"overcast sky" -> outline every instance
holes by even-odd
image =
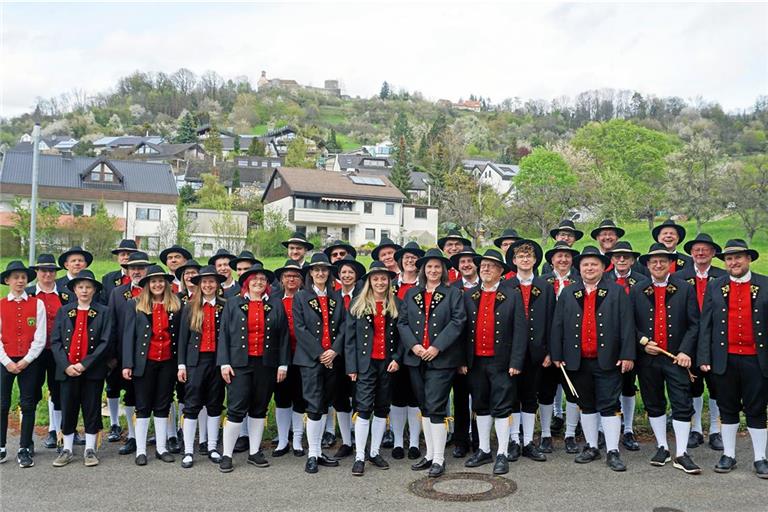
[[[124,4],[0,4],[2,39],[0,48],[1,116],[13,116],[30,110],[36,97],[49,97],[78,88],[93,93],[109,89],[118,78],[136,70],[172,72],[184,66],[199,74],[210,69],[227,78],[246,75],[254,84],[263,69],[269,77],[292,78],[304,84],[321,85],[325,79],[339,79],[346,94],[365,96],[376,94],[384,80],[434,100],[466,98],[472,93],[498,102],[508,97],[549,99],[596,88],[632,89],[651,94],[718,101],[727,110],[749,108],[758,95],[768,93],[768,3],[728,4],[699,3],[671,4],[456,2],[355,2],[206,3]]]

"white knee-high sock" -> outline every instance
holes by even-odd
[[[406,419],[406,407],[391,406],[389,415],[390,421],[390,428],[394,437],[394,447],[404,447],[404,430]],[[411,426],[409,422],[409,429]]]
[[[199,443],[206,443],[208,438],[207,433],[208,415],[206,407],[202,407],[198,414],[198,431]]]
[[[184,454],[193,454],[194,452],[195,434],[197,429],[198,419],[194,419],[184,418],[182,430],[183,430]]]
[[[128,433],[127,436],[128,439],[135,438],[136,436],[136,424],[137,418],[135,418],[135,406],[125,406],[124,411],[126,416]]]
[[[710,422],[709,431],[710,435],[714,433],[720,433],[720,414],[719,407],[716,400],[710,399],[709,402]]]
[[[679,421],[673,419],[673,428],[675,436],[676,453],[676,457],[679,457],[686,453],[687,443],[690,432],[691,425],[690,422]]]
[[[240,426],[239,437],[248,437],[248,432],[247,421],[242,421],[243,422],[239,423]]]
[[[650,417],[649,420],[651,426],[656,440],[656,445],[663,448],[668,449],[668,445],[666,431],[666,415],[662,415],[655,417]],[[685,441],[687,444],[687,437]]]
[[[71,454],[73,450],[74,437],[74,433],[72,434],[64,435],[63,438],[63,450],[68,450]]]
[[[554,415],[560,418],[564,417],[563,416],[563,409],[562,404],[564,392],[562,386],[558,385],[555,396],[554,405]]]
[[[111,426],[115,425],[119,425],[119,398],[108,398],[107,400],[109,412],[110,420],[110,424]]]
[[[147,440],[150,418],[136,418],[135,432],[136,444],[136,455],[146,455]]]
[[[166,444],[167,438],[162,433],[167,433],[168,429],[169,422],[168,418],[155,416],[154,419],[155,434],[156,444],[156,451],[161,454],[168,450],[166,448]]]
[[[233,457],[234,448],[242,428],[242,422],[234,422],[227,420],[224,426],[223,433],[223,456]]]
[[[591,448],[598,448],[598,424],[600,419],[597,413],[593,413],[589,414],[581,413],[581,420],[582,428],[586,442]]]
[[[321,440],[324,430],[325,423],[321,420],[316,420],[308,419],[306,427],[307,431],[307,439],[309,447],[308,452],[308,457],[319,457],[321,452]]]
[[[369,431],[370,421],[369,419],[364,419],[358,415],[355,421],[355,442],[356,460],[365,460],[365,449]]]
[[[432,435],[432,439],[434,446],[434,452],[433,463],[443,465],[445,464],[444,456],[447,437],[447,429],[445,423],[441,422],[442,423],[430,423]]]
[[[765,428],[754,428],[748,427],[748,432],[749,432],[753,447],[753,454],[755,463],[766,458],[766,447],[768,439],[768,430]]]
[[[278,439],[278,444],[277,449],[280,450],[284,449],[288,444],[289,433],[292,413],[291,408],[275,408],[275,416],[277,425]]]
[[[54,414],[54,408],[52,400],[48,399],[47,403],[48,407],[49,423],[48,431],[50,432],[52,431],[56,432],[58,430],[56,424]]]
[[[510,441],[516,443],[520,444],[520,436],[519,436],[521,417],[521,413],[517,412],[517,413],[512,412],[511,416],[512,420],[510,426]]]
[[[694,413],[691,420],[691,431],[700,433],[703,433],[702,422],[703,401],[703,397],[694,397],[692,401]]]
[[[165,425],[166,439],[172,438],[177,436],[177,430],[176,426],[177,420],[177,413],[176,408],[174,403],[172,401],[170,408],[170,413]],[[164,432],[162,431],[156,431],[156,437],[160,437],[157,432]]]
[[[386,429],[386,418],[374,417],[373,418],[371,430],[370,456],[374,457],[379,454],[379,452],[384,433]]]
[[[479,443],[479,449],[485,453],[490,453],[490,437],[493,424],[493,418],[489,415],[477,415],[476,418],[477,428],[477,432]]]
[[[323,416],[324,425],[325,431],[331,434],[335,435],[336,429],[336,417],[335,410],[332,406],[328,408],[328,413]]]
[[[336,415],[340,433],[342,438],[342,444],[349,446],[352,444],[351,437],[351,428],[352,424],[351,419],[351,412],[339,412],[337,411]]]
[[[507,455],[508,453],[510,422],[509,416],[504,418],[494,418],[495,429],[498,443],[497,455]]]
[[[523,441],[522,445],[525,446],[532,441],[534,433],[535,426],[536,414],[523,412],[522,415],[523,437]]]
[[[425,458],[428,460],[434,461],[434,448],[433,433],[431,429],[429,418],[422,416],[422,429],[425,437],[426,453]]]
[[[294,450],[302,450],[302,442],[304,431],[304,418],[302,413],[292,412],[292,416],[291,427],[293,434],[292,446]]]
[[[565,420],[566,426],[565,433],[564,437],[574,437],[576,430],[580,417],[580,412],[577,404],[570,402],[566,401]]]
[[[540,404],[539,408],[541,431],[541,437],[543,438],[552,436],[551,431],[551,425],[553,416],[554,404]]]
[[[606,443],[606,447],[607,451],[613,451],[618,450],[619,440],[621,432],[621,417],[614,415],[609,417],[601,416],[600,419],[603,427]]]
[[[409,447],[419,447],[419,439],[422,427],[420,416],[420,411],[418,407],[408,407],[407,410],[408,425],[409,431]]]
[[[634,396],[629,397],[625,396],[621,396],[621,410],[624,420],[624,432],[629,433],[633,432],[633,424],[635,411],[636,397]]]
[[[207,416],[206,424],[207,436],[207,447],[209,452],[217,449],[218,440],[219,436],[219,427],[221,419],[220,416]],[[233,446],[234,449],[234,443]]]
[[[723,454],[732,458],[735,458],[735,453],[736,437],[739,425],[737,424],[721,424],[723,445],[724,447]]]
[[[88,450],[96,450],[96,444],[97,434],[90,434],[86,433],[85,436],[85,449]]]
[[[265,418],[255,418],[247,417],[247,422],[249,437],[249,452],[251,455],[257,453],[260,449],[265,423]]]

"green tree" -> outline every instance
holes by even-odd
[[[37,225],[36,248],[53,252],[58,249],[55,244],[56,233],[60,216],[60,212],[55,203],[44,207],[38,207],[37,214]],[[28,201],[16,195],[11,204],[12,210],[15,217],[15,222],[11,230],[15,236],[21,243],[21,253],[25,256],[29,254],[29,245],[31,214]]]
[[[394,165],[390,175],[390,179],[395,186],[403,192],[407,197],[408,191],[411,187],[411,175],[412,161],[411,157],[412,137],[412,133],[404,112],[400,111],[396,119],[391,135],[391,137],[395,144],[393,154]]]
[[[72,149],[72,153],[77,156],[84,156],[91,157],[95,156],[94,144],[90,141],[80,140]]]
[[[212,209],[223,209],[231,206],[229,197],[225,187],[221,184],[218,175],[205,173],[201,175],[203,182],[202,186],[197,193],[197,206],[201,208]]]
[[[197,142],[197,122],[193,115],[188,111],[182,118],[178,126],[175,141],[177,143],[192,143]]]
[[[435,192],[439,195],[441,223],[446,224],[452,224],[461,228],[473,238],[475,246],[483,246],[483,235],[490,231],[495,225],[505,209],[501,198],[492,187],[481,184],[462,168],[459,167],[444,175],[442,187]]]
[[[247,150],[248,156],[257,156],[261,157],[265,156],[266,148],[265,144],[257,137],[252,137],[251,141]]]
[[[204,147],[207,153],[218,160],[222,160],[223,150],[223,144],[221,140],[221,137],[215,122],[211,122],[210,129],[208,133],[208,137],[204,140]]]
[[[385,100],[389,98],[391,94],[391,89],[387,81],[384,81],[382,85],[380,90],[379,97],[380,99]]]
[[[175,224],[176,224],[176,238],[175,242],[183,247],[189,247],[193,246],[191,235],[194,229],[194,224],[188,213],[188,206],[181,197],[177,200]]]
[[[307,146],[303,136],[297,136],[287,145],[287,153],[285,159],[285,167],[314,168],[314,163],[311,158],[307,158]]]
[[[233,174],[232,183],[231,185],[233,190],[236,190],[242,187],[241,186],[240,178],[241,180],[239,167],[236,167]]]
[[[337,140],[335,129],[331,128],[329,137],[326,142],[325,146],[328,151],[332,153],[337,153],[341,151],[341,148]]]
[[[252,246],[257,256],[262,257],[271,257],[284,256],[285,251],[280,242],[289,237],[291,232],[287,224],[287,219],[279,210],[266,208],[263,214],[263,224],[260,229],[253,230],[249,236],[248,245]]]
[[[233,154],[235,155],[239,155],[240,153],[241,148],[240,143],[241,145],[240,136],[236,134],[233,141]]]
[[[179,189],[179,196],[181,201],[186,205],[190,205],[196,202],[196,193],[193,187],[188,184],[186,184]]]
[[[727,183],[723,182],[720,194],[728,208],[735,212],[741,221],[745,231],[747,240],[750,244],[756,232],[768,229],[768,155],[757,155],[731,165],[727,171]]]

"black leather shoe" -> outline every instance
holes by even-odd
[[[208,455],[208,448],[207,441],[205,442],[200,442],[199,444],[198,451],[200,455]]]
[[[210,450],[207,455],[208,459],[213,463],[216,464],[220,464],[223,458],[218,451],[214,449],[215,450]]]
[[[445,473],[445,469],[444,465],[436,464],[432,464],[429,470],[428,475],[430,478],[437,478],[441,476]]]
[[[462,458],[466,457],[468,449],[468,447],[463,443],[456,443],[452,451],[452,456],[455,458]]]
[[[481,450],[477,450],[471,457],[465,461],[464,466],[469,468],[473,468],[477,467],[494,462],[494,460],[490,452],[484,452]]]
[[[233,467],[232,458],[227,456],[222,456],[219,465],[219,471],[223,473],[228,473],[233,471]]]
[[[639,451],[640,447],[633,432],[625,432],[622,437],[622,444],[627,450],[634,451]]]
[[[709,445],[712,450],[719,451],[723,451],[724,447],[723,446],[722,437],[720,433],[711,433],[709,436]]]
[[[403,447],[396,447],[392,449],[392,451],[391,455],[393,459],[400,460],[404,458],[405,456],[405,452]]]
[[[248,436],[242,436],[237,439],[234,448],[234,453],[240,453],[249,450],[249,440]]]
[[[339,461],[324,454],[321,454],[317,459],[317,463],[322,466],[329,467],[339,467]]]
[[[407,455],[409,460],[418,460],[422,455],[420,449],[417,447],[410,447],[408,450],[408,455]]]
[[[504,454],[497,454],[493,469],[493,475],[501,475],[509,473],[509,462],[507,458]]]
[[[365,462],[362,460],[356,460],[353,465],[352,470],[353,477],[354,476],[363,476],[365,471]]]
[[[411,466],[411,469],[415,471],[420,471],[429,469],[432,465],[432,461],[427,459],[424,457],[419,461]]]
[[[178,438],[174,437],[172,437],[168,439],[167,444],[168,451],[173,454],[176,454],[181,452],[181,447],[179,443]]]
[[[367,456],[367,460],[373,464],[373,465],[379,469],[386,470],[390,468],[389,463],[380,455],[382,454],[377,454],[375,457]]]
[[[28,468],[34,466],[34,459],[32,454],[29,448],[21,448],[17,453],[16,460],[20,468]]]
[[[685,452],[681,457],[675,457],[673,460],[673,467],[681,470],[688,474],[701,474],[701,468],[693,462],[690,456]]]
[[[552,437],[542,437],[538,448],[540,452],[545,453],[553,453],[553,444]]]
[[[596,460],[599,460],[601,457],[599,449],[595,448],[585,445],[582,451],[574,460],[576,463],[581,464],[589,463]]]
[[[306,455],[306,453],[304,449],[298,449],[300,450],[294,449],[293,450],[293,455],[296,457],[302,457]]]
[[[57,440],[56,431],[49,431],[44,441],[43,442],[43,446],[48,449],[53,449],[57,447]]]
[[[309,457],[306,462],[305,467],[305,472],[312,474],[317,473],[319,468],[318,467],[318,459],[315,457]]]
[[[387,448],[385,449],[393,448],[394,446],[394,433],[390,430],[386,430],[383,437],[382,442],[382,448]]]
[[[121,455],[125,455],[137,452],[136,451],[136,443],[135,438],[129,438],[119,450],[118,453]]]
[[[565,452],[569,454],[578,454],[580,450],[576,442],[575,437],[569,436],[564,439],[565,448]]]
[[[156,458],[163,461],[167,463],[171,463],[175,461],[175,457],[168,451],[166,451],[162,453],[155,452]]]
[[[121,434],[122,431],[120,426],[118,425],[111,425],[109,433],[107,437],[108,442],[116,442],[120,440]]]
[[[326,431],[325,433],[324,431],[322,438],[321,447],[325,449],[330,447],[334,444],[335,444],[336,439],[335,435],[331,433]]]
[[[564,427],[565,423],[564,419],[560,417],[553,417],[550,429],[553,434],[557,434],[561,433]]]
[[[534,461],[542,462],[547,460],[546,456],[540,452],[537,446],[531,441],[527,445],[522,448],[522,456],[530,459]]]
[[[725,455],[722,455],[719,461],[715,466],[714,471],[718,473],[727,473],[731,471],[736,467],[737,463],[736,459]]]
[[[260,450],[254,454],[250,454],[247,459],[247,463],[259,467],[268,467],[269,463],[261,450]]]
[[[138,455],[135,459],[135,464],[139,466],[143,466],[147,465],[147,458],[145,454],[140,454],[142,455]]]
[[[352,447],[348,445],[344,444],[342,444],[336,452],[332,458],[339,459],[347,457],[353,453]]]
[[[75,430],[74,437],[74,445],[83,446],[86,444],[84,436],[80,436],[80,434],[76,431]]]
[[[277,449],[273,450],[272,455],[274,457],[281,457],[287,454],[290,450],[289,444],[285,446],[285,447],[281,449]]]
[[[669,450],[663,447],[659,446],[655,454],[650,461],[651,465],[660,467],[671,461],[670,453]]]
[[[702,433],[694,431],[690,431],[687,446],[688,449],[693,449],[703,444],[704,440]]]
[[[598,432],[598,449],[604,449],[606,448],[605,437],[603,432]]]
[[[279,436],[275,436],[271,441],[272,445],[275,447],[277,447],[279,443]]]
[[[521,447],[519,443],[515,442],[510,442],[509,444],[507,457],[509,462],[513,462],[517,461],[520,457],[521,453]]]
[[[763,479],[768,479],[768,460],[762,458],[762,460],[754,462],[754,466],[756,473],[757,477]]]
[[[618,450],[612,450],[607,453],[607,457],[606,462],[610,469],[617,472],[621,472],[626,471],[626,467],[621,458]]]
[[[185,469],[192,468],[194,463],[193,456],[192,454],[185,454],[183,458],[181,463],[181,467]]]

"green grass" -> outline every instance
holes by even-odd
[[[349,116],[347,112],[342,109],[337,107],[328,106],[324,106],[320,108],[320,120],[324,123],[335,126],[337,126],[343,123],[347,120]]]
[[[362,144],[346,135],[337,133],[336,135],[336,139],[338,143],[341,147],[342,151],[348,151],[353,150],[359,148]]]
[[[263,125],[257,125],[251,128],[251,134],[254,135],[260,136],[266,134],[268,130],[268,128],[266,124],[261,124]]]

